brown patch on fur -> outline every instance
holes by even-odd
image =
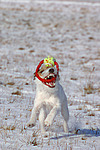
[[[38,72],[38,73],[41,77],[42,72],[46,70],[47,68],[51,68],[52,67],[48,67],[46,66],[44,64]]]

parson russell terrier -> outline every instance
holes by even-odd
[[[63,89],[59,82],[59,68],[58,64],[54,58],[49,56],[48,57],[41,61],[37,67],[36,71],[34,74],[34,78],[36,85],[36,96],[34,102],[34,107],[33,107],[31,115],[30,120],[27,124],[28,127],[31,127],[35,126],[36,121],[39,116],[39,120],[41,131],[41,132],[45,132],[45,126],[49,126],[52,124],[55,117],[59,110],[61,113],[63,117],[64,121],[64,125],[63,125],[65,133],[66,132],[68,132],[68,125],[67,123],[69,118],[69,114],[67,102],[67,98]]]

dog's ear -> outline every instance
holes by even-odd
[[[34,81],[36,77],[36,73],[35,71],[33,78]]]

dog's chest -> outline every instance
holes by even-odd
[[[45,105],[50,106],[54,106],[57,102],[58,104],[60,100],[59,99],[58,92],[56,93],[55,91],[55,93],[43,91],[40,92],[39,90],[36,95],[36,100],[35,98],[36,103],[45,103]]]

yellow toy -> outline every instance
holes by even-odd
[[[55,65],[54,61],[55,62],[56,61],[54,57],[50,56],[48,56],[48,57],[44,59],[44,63],[46,67],[50,67]]]

